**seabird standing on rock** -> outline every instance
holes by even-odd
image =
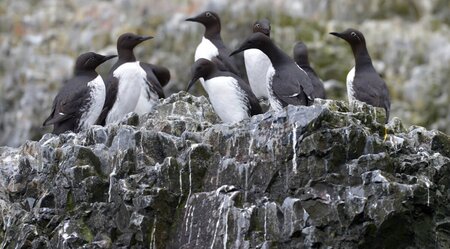
[[[390,102],[389,91],[386,84],[373,67],[372,61],[367,49],[365,39],[362,33],[355,29],[350,28],[341,33],[335,32],[329,33],[346,41],[351,45],[355,60],[355,66],[350,71],[346,78],[348,99],[350,103],[356,100],[361,101],[376,107],[381,107],[385,109],[386,113],[386,123],[388,123],[390,111]]]
[[[78,132],[89,127],[95,123],[100,114],[105,101],[105,85],[102,77],[94,70],[102,63],[117,56],[115,55],[105,56],[91,52],[80,54],[76,61],[73,78],[67,81],[55,98],[53,102],[52,111],[49,117],[44,122],[42,126],[53,125],[53,134],[59,134],[68,131]]]
[[[248,49],[244,51],[244,57],[245,65],[249,82],[252,90],[255,95],[258,99],[268,99],[267,82],[266,83],[267,78],[266,75],[268,70],[271,65],[270,59],[259,49]],[[262,19],[255,22],[253,26],[253,34],[258,32],[270,37],[271,28],[269,19]]]
[[[297,64],[300,67],[306,72],[309,77],[314,88],[313,93],[314,97],[317,98],[326,99],[326,95],[323,83],[322,82],[319,78],[314,70],[310,65],[309,61],[307,48],[305,44],[302,42],[297,42],[294,47],[293,52],[293,56],[294,60]]]
[[[248,84],[243,81],[240,77],[230,72],[222,71],[218,70],[216,63],[206,59],[201,58],[196,61],[192,67],[192,80],[188,83],[187,91],[201,78],[205,79],[204,85],[209,97],[209,99],[215,111],[221,119],[223,121],[227,123],[237,122],[254,115],[262,113],[262,110],[257,99],[251,90]]]
[[[259,32],[251,34],[243,44],[237,49],[230,54],[233,55],[243,51],[247,49],[254,48],[258,49],[265,53],[269,58],[272,64],[272,66],[267,74],[269,101],[272,108],[277,111],[281,109],[289,104],[294,105],[310,105],[313,101],[313,87],[309,78],[305,71],[300,68],[292,59],[273,43],[269,37]]]
[[[111,68],[106,85],[106,98],[104,107],[97,123],[103,125],[119,121],[127,114],[131,112],[142,114],[150,111],[153,106],[158,99],[164,96],[162,88],[157,78],[149,66],[143,66],[144,63],[137,61],[133,52],[134,47],[142,42],[154,38],[150,36],[141,36],[131,33],[125,33],[118,38],[117,47],[119,58],[115,65]]]
[[[204,35],[201,42],[197,47],[195,53],[195,61],[201,58],[209,59],[211,62],[212,58],[218,58],[215,62],[221,71],[228,71],[233,73],[237,75],[240,75],[238,68],[235,63],[234,58],[229,57],[230,51],[224,44],[221,37],[221,24],[219,16],[215,13],[211,11],[206,11],[196,16],[191,18],[187,18],[186,21],[196,22],[200,23],[204,25],[205,29]]]

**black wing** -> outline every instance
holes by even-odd
[[[326,99],[326,94],[323,83],[317,75],[315,71],[310,67],[302,67],[309,77],[313,86],[314,90],[313,91],[313,97],[316,98]]]
[[[171,77],[170,72],[166,67],[154,65],[155,64],[146,63],[142,63],[141,61],[141,65],[147,73],[150,70],[155,75],[159,82],[161,86],[162,87],[166,86],[170,80]]]
[[[56,106],[56,98],[55,98],[52,105],[52,109],[51,113],[43,123],[42,125],[45,126],[50,125],[49,123],[51,119],[52,121],[55,112]]]
[[[84,106],[87,100],[90,96],[89,89],[86,85],[81,85],[74,82],[69,81],[60,91],[54,100],[51,114],[43,123],[44,126],[49,125],[60,123],[70,119],[79,118],[81,114],[80,108]]]
[[[150,89],[157,93],[157,94],[159,97],[160,98],[165,98],[165,96],[163,90],[162,85],[153,70],[155,68],[157,68],[150,64],[146,63],[140,62],[141,67],[143,68],[146,73],[147,79],[146,77],[146,82],[149,88]],[[169,79],[170,77],[170,72],[169,74]]]
[[[298,70],[286,72],[275,73],[272,86],[274,94],[277,98],[281,100],[284,107],[289,104],[294,105],[308,105],[312,103],[313,87],[309,78],[306,73],[301,70],[302,69],[297,68]]]
[[[390,107],[390,98],[388,89],[383,79],[373,70],[373,72],[361,73],[356,73],[353,83],[353,87],[355,92],[355,96],[357,100],[364,102],[376,107],[381,107],[385,109],[386,113],[386,123],[389,119]]]
[[[105,103],[103,107],[102,111],[99,117],[96,122],[96,124],[104,126],[106,123],[106,118],[109,112],[113,106],[117,97],[118,88],[119,84],[119,80],[111,74],[110,75],[108,79],[105,84],[106,90],[106,94]]]

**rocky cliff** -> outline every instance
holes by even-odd
[[[80,134],[66,133],[59,136],[48,134],[38,141],[29,141],[18,148],[0,147],[0,248],[281,248],[450,248],[450,138],[445,134],[414,126],[406,130],[396,117],[385,127],[376,120],[384,120],[383,111],[364,105],[350,107],[340,101],[318,101],[311,107],[288,107],[279,112],[269,112],[232,125],[221,124],[206,99],[181,92],[161,102],[152,113],[141,117],[130,115],[121,123],[104,127],[94,126]]]
[[[167,96],[186,88],[195,50],[203,34],[203,26],[183,20],[207,9],[219,12],[222,22],[222,34],[225,44],[232,49],[237,47],[250,32],[253,22],[259,18],[268,17],[272,24],[272,38],[287,53],[291,56],[294,43],[302,39],[309,48],[310,60],[317,73],[325,82],[327,94],[331,99],[342,100],[346,98],[345,77],[354,62],[350,47],[343,41],[327,34],[332,31],[342,31],[349,27],[357,28],[363,32],[376,69],[384,78],[391,92],[392,101],[392,116],[400,117],[406,125],[414,124],[450,133],[450,83],[450,10],[447,0],[373,0],[369,1],[351,0],[316,1],[306,0],[269,0],[247,1],[223,0],[172,0],[160,1],[138,0],[113,0],[103,1],[81,0],[32,0],[26,1],[0,0],[0,102],[0,145],[18,146],[28,139],[37,140],[51,129],[42,129],[41,125],[51,108],[53,99],[65,80],[71,76],[75,58],[81,53],[88,51],[111,54],[116,52],[116,40],[121,33],[132,32],[156,37],[134,49],[139,60],[165,66],[171,70],[172,78],[165,90]],[[110,61],[98,69],[104,76],[114,62]],[[198,95],[202,90],[198,88],[193,91]]]

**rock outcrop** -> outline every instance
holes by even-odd
[[[337,100],[346,99],[345,79],[348,72],[354,65],[354,59],[349,46],[328,33],[352,27],[362,31],[367,41],[367,45],[377,71],[382,74],[390,90],[392,101],[391,114],[401,118],[406,125],[414,124],[450,133],[450,83],[450,15],[447,0],[373,0],[369,1],[351,0],[318,1],[304,0],[270,0],[248,1],[220,0],[160,1],[136,0],[115,0],[103,1],[81,0],[36,0],[30,1],[0,0],[0,102],[0,146],[19,146],[26,140],[37,140],[51,129],[42,129],[42,124],[52,106],[52,101],[66,79],[71,78],[75,57],[90,50],[104,54],[116,54],[116,41],[119,35],[125,32],[134,32],[144,35],[151,35],[156,37],[135,49],[136,57],[142,61],[164,66],[170,69],[172,78],[165,90],[167,96],[186,88],[196,47],[200,41],[204,31],[204,27],[183,20],[207,9],[219,12],[222,22],[222,34],[225,44],[231,49],[235,49],[251,31],[251,26],[255,20],[265,17],[271,20],[273,40],[287,53],[291,56],[294,43],[302,39],[308,47],[310,60],[314,69],[324,82],[328,97]],[[105,76],[114,62],[110,61],[100,66],[98,72]],[[199,87],[191,90],[198,96],[203,90]]]
[[[268,112],[232,125],[221,124],[205,97],[196,97],[180,92],[161,102],[152,113],[142,116],[130,115],[120,123],[105,127],[95,126],[80,134],[66,133],[59,136],[47,134],[39,141],[29,141],[18,148],[0,147],[0,248],[326,248],[450,248],[450,138],[443,133],[413,126],[406,130],[396,117],[385,127],[376,120],[384,120],[383,110],[365,105],[348,107],[344,102],[319,100],[311,107],[288,107],[279,112]]]

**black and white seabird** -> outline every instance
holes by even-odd
[[[76,60],[74,72],[74,76],[66,82],[55,98],[53,102],[52,110],[50,116],[44,122],[42,126],[53,125],[53,134],[59,134],[68,131],[78,132],[89,127],[95,123],[100,114],[105,101],[105,85],[102,77],[94,70],[102,63],[117,56],[115,55],[105,56],[92,52],[88,52],[80,55]]]
[[[381,107],[385,109],[386,113],[386,123],[388,123],[390,111],[390,102],[389,91],[386,84],[373,67],[372,61],[367,49],[365,39],[362,33],[355,29],[350,28],[341,33],[335,32],[329,33],[346,41],[351,45],[355,60],[355,66],[349,71],[346,81],[347,85],[348,102],[361,101],[376,107]]]
[[[258,49],[265,53],[269,58],[272,65],[267,74],[268,91],[271,108],[277,111],[281,109],[289,104],[294,105],[308,105],[312,104],[313,98],[313,87],[307,74],[292,59],[273,43],[269,37],[261,33],[253,33],[243,43],[239,48],[232,52],[231,56],[247,49],[254,48]]]
[[[222,71],[218,70],[217,64],[206,59],[201,58],[196,61],[192,67],[192,80],[188,83],[187,91],[201,78],[205,79],[204,84],[206,92],[207,91],[209,99],[215,111],[221,119],[224,122],[228,123],[237,122],[254,115],[261,114],[262,110],[257,99],[250,89],[249,85],[238,76],[230,72]]]
[[[118,60],[110,70],[106,84],[106,98],[104,107],[97,123],[103,125],[119,121],[127,114],[131,112],[135,112],[141,114],[149,112],[158,99],[164,97],[163,91],[158,79],[153,72],[152,68],[148,64],[137,61],[133,52],[134,47],[142,42],[154,38],[150,36],[141,36],[131,33],[125,33],[120,36],[117,42]]]
[[[298,66],[300,66],[308,75],[314,88],[313,93],[314,97],[317,98],[325,99],[326,95],[323,83],[322,82],[319,78],[314,70],[310,65],[308,55],[307,46],[302,42],[297,42],[294,47],[293,52],[293,57]]]
[[[194,61],[196,61],[201,58],[207,59],[211,61],[214,57],[218,59],[215,62],[221,71],[228,71],[233,73],[237,75],[240,75],[238,68],[235,63],[234,58],[230,57],[230,50],[225,46],[221,37],[221,22],[219,17],[217,13],[210,11],[206,11],[196,16],[191,18],[187,18],[186,21],[196,22],[200,23],[204,25],[205,29],[204,35],[201,42],[197,47],[195,52]]]
[[[253,92],[258,99],[268,99],[267,83],[266,80],[267,80],[266,75],[268,70],[271,65],[270,59],[259,49],[248,49],[244,51],[244,60],[248,78],[251,88]],[[253,26],[253,33],[259,32],[269,37],[270,37],[271,28],[269,19],[262,19],[255,22]]]

